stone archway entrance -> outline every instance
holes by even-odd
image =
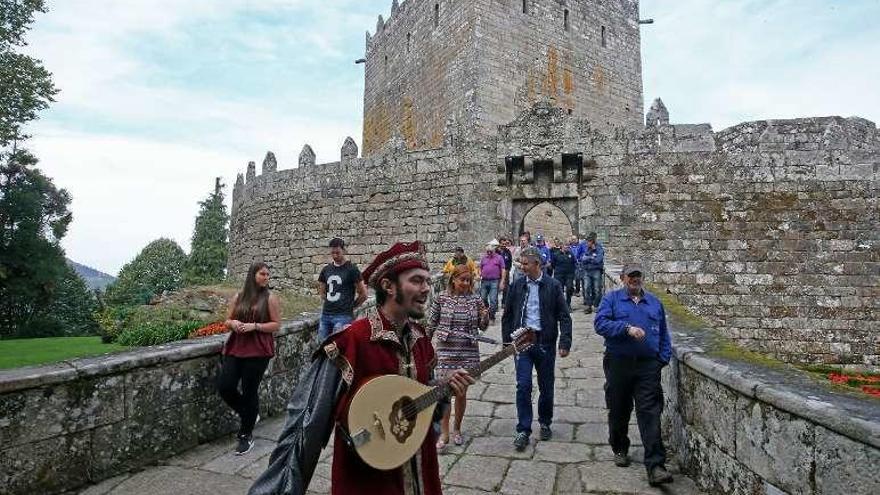
[[[513,201],[512,210],[512,230],[517,236],[522,232],[528,230],[533,236],[538,233],[542,233],[546,238],[551,239],[557,237],[564,240],[578,231],[578,198],[557,198],[555,199],[522,199]]]

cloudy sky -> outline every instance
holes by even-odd
[[[320,162],[336,160],[345,136],[361,141],[363,71],[353,60],[364,55],[364,30],[374,30],[377,14],[389,15],[390,0],[48,0],[50,12],[38,16],[29,37],[29,52],[43,60],[61,91],[56,102],[29,130],[35,136],[30,143],[44,171],[72,193],[74,221],[64,242],[69,258],[113,274],[151,240],[170,236],[187,249],[198,202],[212,190],[213,177],[220,176],[230,186],[249,160],[260,162],[267,149],[277,153],[280,168],[292,168],[304,143],[312,144]],[[646,108],[657,95],[663,98],[675,123],[710,122],[716,130],[747,120],[827,115],[857,115],[880,122],[880,68],[876,54],[880,52],[880,0],[641,0],[641,18],[655,18],[655,24],[643,27],[642,49]]]

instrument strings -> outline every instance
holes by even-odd
[[[413,419],[422,410],[438,401],[438,400],[451,394],[452,389],[448,383],[444,383],[435,387],[431,390],[413,400],[406,402],[401,409],[404,415],[408,419]],[[495,365],[507,357],[515,351],[515,346],[509,346],[509,347],[480,362],[477,368],[468,370],[468,373],[475,377],[479,377],[483,372]]]

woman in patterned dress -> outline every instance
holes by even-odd
[[[465,265],[457,265],[451,273],[447,292],[436,296],[432,302],[428,325],[429,330],[432,334],[437,357],[436,378],[443,379],[459,368],[470,369],[478,366],[480,356],[477,342],[464,335],[477,335],[488,326],[488,310],[478,295],[473,293],[473,272]],[[456,395],[454,401],[455,421],[451,440],[457,445],[462,445],[461,425],[466,406],[466,395]],[[441,421],[441,434],[437,444],[438,450],[442,450],[450,440],[449,418],[451,412],[447,409]]]

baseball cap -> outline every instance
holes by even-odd
[[[642,267],[641,264],[637,263],[626,263],[621,270],[621,274],[628,276],[634,273],[638,272],[638,273],[643,275],[644,271]]]

